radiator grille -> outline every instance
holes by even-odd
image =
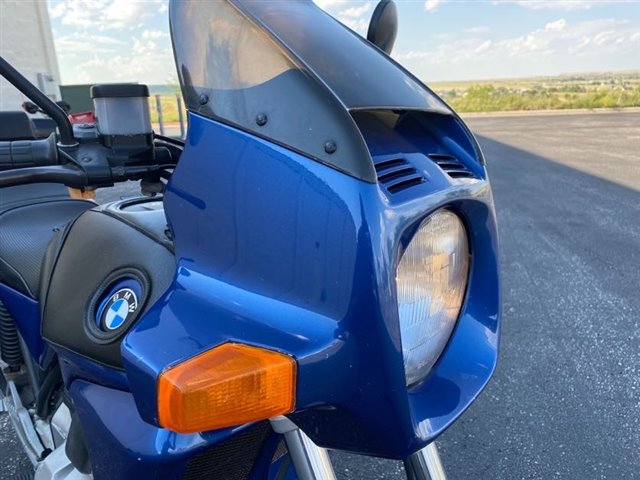
[[[264,422],[256,426],[242,432],[191,459],[182,478],[186,480],[216,479],[235,480],[246,480],[253,466],[266,438],[270,431],[270,426],[268,422]]]

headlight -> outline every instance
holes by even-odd
[[[404,361],[406,380],[408,386],[416,383],[424,378],[441,354],[453,330],[463,302],[469,272],[469,247],[466,231],[459,217],[449,210],[439,210],[423,221],[405,251],[398,266],[396,279],[401,338]]]

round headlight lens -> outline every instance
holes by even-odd
[[[402,347],[407,385],[412,385],[423,379],[430,370],[444,349],[455,325],[464,299],[469,269],[469,247],[466,231],[459,217],[448,210],[439,210],[423,221],[404,253],[398,266],[396,282]]]

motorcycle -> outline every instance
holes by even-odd
[[[233,0],[210,2],[173,0],[168,10],[178,76],[188,111],[188,132],[185,143],[152,133],[146,85],[108,84],[92,86],[96,125],[71,125],[65,113],[2,58],[0,73],[56,122],[59,132],[41,140],[18,135],[0,141],[0,349],[3,361],[2,403],[33,466],[35,479],[135,478],[334,479],[327,448],[404,461],[409,479],[445,478],[434,440],[466,410],[489,380],[496,365],[500,314],[497,236],[494,205],[483,155],[471,132],[451,108],[389,56],[397,31],[396,6],[388,0],[378,3],[365,40],[308,1],[284,2]],[[140,181],[146,196],[103,204],[68,197],[66,189],[105,188],[126,180]]]

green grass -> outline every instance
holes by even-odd
[[[566,75],[560,76],[496,80],[429,83],[431,87],[455,109],[460,112],[482,112],[544,110],[613,108],[640,107],[640,71],[625,72]],[[164,123],[178,122],[178,106],[175,93],[170,94],[162,93],[161,98]],[[157,123],[158,119],[155,96],[151,95],[150,100],[152,122]],[[179,92],[178,86],[174,86],[172,91]]]
[[[173,123],[179,121],[178,104],[176,94],[163,94],[165,95],[160,95],[163,118],[164,123]],[[158,123],[158,114],[156,106],[156,99],[155,95],[151,95],[149,102],[152,123]],[[186,113],[184,109],[184,103],[182,103],[183,117],[186,123]]]
[[[449,103],[452,107],[461,112],[483,112],[504,111],[613,108],[640,107],[640,72],[619,72],[584,75],[570,75],[554,77],[545,77],[526,79],[498,80],[490,80],[479,82],[459,82],[435,83],[430,86]]]

